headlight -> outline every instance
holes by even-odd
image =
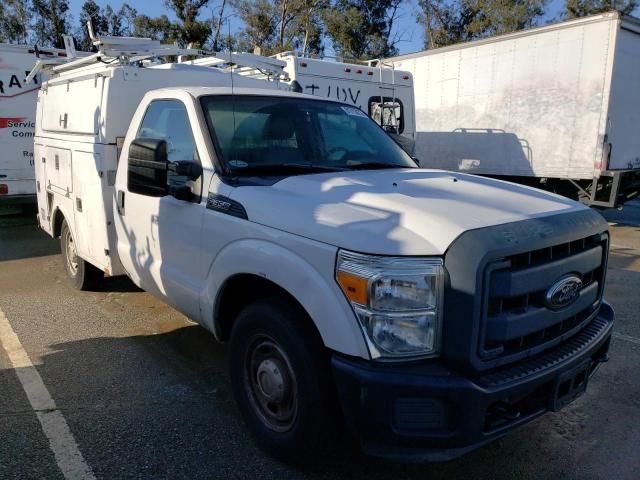
[[[396,257],[380,257],[340,251],[338,255],[336,270],[336,279],[342,290],[352,305],[369,343],[369,347],[374,358],[423,357],[438,355],[440,346],[443,282],[443,261],[438,258]]]

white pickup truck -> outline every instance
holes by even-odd
[[[75,287],[87,289],[103,275],[127,274],[135,283],[210,330],[221,341],[229,341],[229,375],[242,415],[260,445],[276,457],[297,462],[315,460],[346,425],[368,454],[399,460],[445,460],[472,450],[545,413],[561,408],[584,392],[595,370],[607,357],[615,313],[603,299],[609,241],[608,226],[599,214],[576,202],[519,185],[464,174],[421,169],[364,112],[348,104],[301,94],[253,88],[260,81],[187,65],[156,65],[147,58],[159,55],[154,46],[115,47],[104,40],[97,55],[52,67],[39,95],[35,147],[40,227],[53,236],[60,237],[65,267]]]

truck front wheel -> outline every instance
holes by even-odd
[[[103,273],[95,267],[78,256],[75,240],[65,219],[63,220],[60,239],[61,243],[61,248],[65,269],[74,287],[80,290],[87,290],[93,288],[100,280],[103,276]]]
[[[290,463],[305,464],[317,462],[327,450],[331,440],[336,434],[340,415],[337,410],[327,357],[318,335],[303,324],[299,311],[280,299],[274,298],[259,301],[246,307],[239,315],[232,329],[229,354],[229,367],[232,386],[238,405],[246,423],[262,448],[274,457]]]

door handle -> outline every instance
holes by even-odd
[[[119,215],[123,216],[125,211],[124,209],[125,207],[125,192],[121,190],[117,190],[117,200],[116,198],[117,209]]]

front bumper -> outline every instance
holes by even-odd
[[[359,439],[365,453],[397,461],[446,461],[467,453],[503,435],[510,430],[526,423],[548,411],[557,410],[576,398],[586,387],[586,381],[607,358],[614,316],[612,308],[603,301],[597,316],[580,332],[555,348],[509,366],[475,375],[464,375],[432,362],[418,362],[411,364],[379,363],[356,360],[335,355],[332,361],[342,408],[349,428]]]

